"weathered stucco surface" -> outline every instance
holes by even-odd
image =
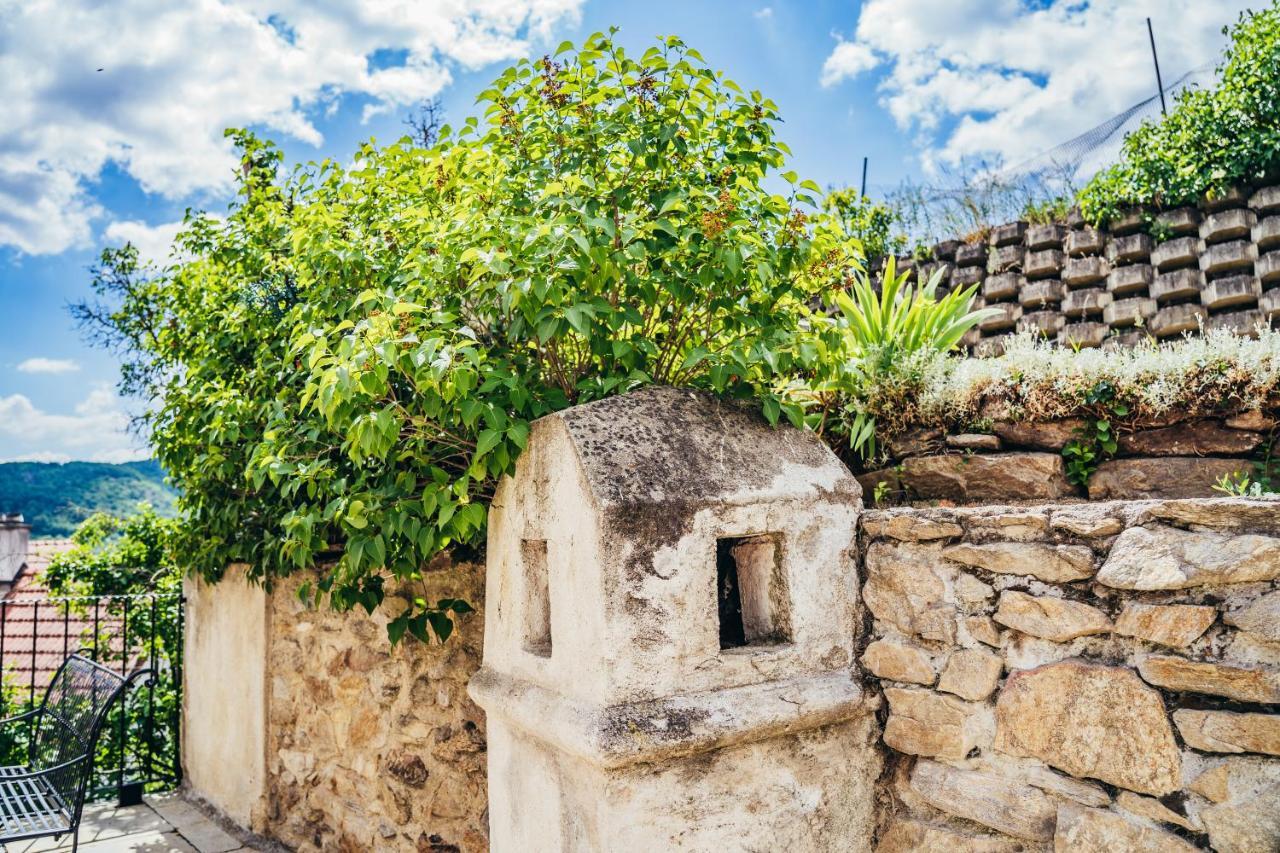
[[[655,388],[569,410],[537,421],[515,476],[500,487],[490,514],[485,664],[470,690],[489,715],[491,832],[494,850],[741,850],[745,838],[763,849],[864,850],[871,842],[877,757],[872,744],[872,708],[865,701],[852,656],[857,592],[854,546],[861,491],[845,467],[810,434],[769,427],[755,412],[697,393]],[[759,597],[780,608],[777,630],[759,642],[724,649],[718,601],[718,553],[752,554],[736,564],[739,574],[766,569],[777,594]],[[741,551],[718,545],[718,539],[756,543]],[[775,565],[758,558],[773,543]]]
[[[242,567],[232,566],[223,581],[213,586],[193,577],[185,580],[187,603],[184,643],[184,674],[182,744],[185,784],[195,793],[242,826],[249,827],[259,818],[266,787],[266,742],[267,720],[266,677],[270,624],[265,591],[244,581]]]

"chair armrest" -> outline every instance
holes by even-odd
[[[4,719],[0,719],[0,725],[2,725],[35,717],[39,713],[40,709],[38,708],[34,708],[23,713]]]

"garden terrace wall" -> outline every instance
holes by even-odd
[[[898,259],[907,268],[917,267],[922,278],[941,268],[946,288],[978,285],[978,304],[1001,311],[967,336],[964,343],[977,354],[998,354],[1013,331],[1026,326],[1065,345],[1078,347],[1127,346],[1151,336],[1160,341],[1196,332],[1201,325],[1247,334],[1259,323],[1273,323],[1280,314],[1280,185],[1248,192],[1236,190],[1199,206],[1183,207],[1149,214],[1135,213],[1102,229],[1088,226],[1076,212],[1063,224],[1030,225],[1020,221],[997,226],[976,242],[945,241],[934,247],[928,260]]]
[[[487,851],[486,734],[484,715],[467,696],[466,684],[482,661],[484,566],[441,560],[424,573],[423,582],[390,595],[465,598],[478,612],[459,617],[457,632],[442,646],[408,640],[392,649],[385,626],[395,607],[343,613],[306,607],[294,593],[302,577],[279,584],[270,595],[233,577],[213,586],[189,581],[188,681],[222,693],[186,711],[185,759],[192,792],[252,831],[299,851]],[[219,672],[190,670],[194,661],[224,658],[232,638],[244,634],[253,648],[243,654],[252,683],[244,683],[245,669],[228,660]],[[262,752],[249,759],[226,747],[247,740]],[[246,778],[245,769],[257,765],[262,769]]]
[[[883,500],[898,503],[937,501],[984,503],[1077,499],[1101,500],[1212,497],[1221,478],[1253,473],[1256,455],[1273,442],[1278,412],[1268,409],[1215,418],[1177,420],[1176,413],[1166,422],[1135,426],[1114,422],[1119,444],[1115,457],[1102,460],[1083,487],[1069,481],[1062,449],[1086,427],[1083,417],[1041,424],[1002,418],[995,412],[990,434],[945,434],[941,428],[915,430],[892,441],[887,449],[892,460],[883,468],[857,475],[869,502]]]
[[[864,588],[870,628],[860,657],[868,677],[878,682],[888,703],[883,736],[889,762],[878,850],[1177,850],[1267,851],[1280,846],[1280,502],[1217,499],[867,512],[863,519]]]

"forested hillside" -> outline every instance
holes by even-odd
[[[60,537],[70,535],[78,523],[97,510],[126,515],[141,502],[149,502],[161,515],[173,514],[175,492],[165,484],[163,469],[153,460],[120,464],[85,462],[51,463],[23,462],[0,463],[0,512],[21,512],[32,526],[32,537]]]

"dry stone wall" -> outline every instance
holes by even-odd
[[[398,595],[420,595],[432,601],[447,597],[467,599],[478,611],[461,618],[455,635],[443,646],[407,641],[392,649],[384,627],[392,610],[385,606],[370,616],[362,610],[345,613],[305,607],[291,589],[278,589],[269,597],[267,767],[264,825],[258,831],[299,851],[429,851],[433,853],[470,853],[488,850],[485,715],[467,696],[466,685],[482,661],[484,566],[440,560],[424,573],[424,582],[398,590]]]
[[[1201,325],[1249,334],[1258,323],[1273,322],[1280,313],[1280,187],[1265,187],[1254,192],[1234,191],[1200,206],[1169,209],[1149,217],[1136,213],[1101,230],[1089,226],[1075,213],[1066,224],[1029,225],[1022,221],[994,227],[983,242],[946,241],[935,246],[930,261],[899,260],[925,278],[941,268],[947,288],[979,285],[979,304],[1000,310],[964,340],[978,354],[999,354],[1008,336],[1019,328],[1028,327],[1067,346],[1086,347],[1130,345],[1149,336],[1159,340],[1197,331]]]
[[[883,737],[889,756],[878,850],[1085,851],[1280,851],[1280,502],[1223,499],[871,511],[863,519],[864,598],[870,625],[861,659],[868,678],[879,683],[886,702]]]

